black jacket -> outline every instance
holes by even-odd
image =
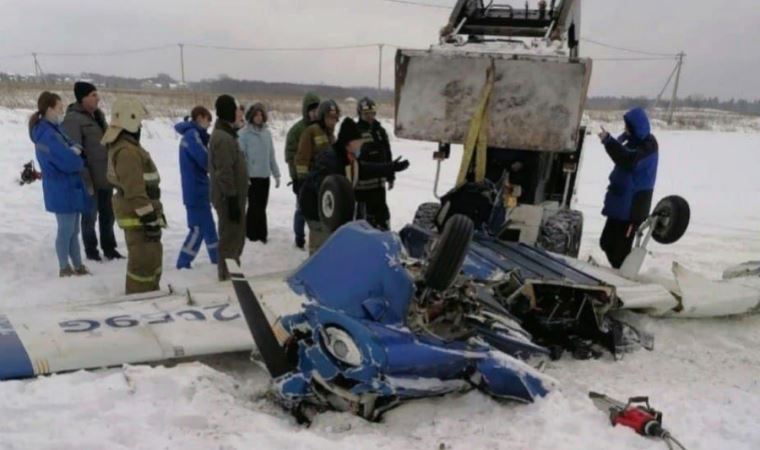
[[[370,123],[359,119],[357,125],[365,141],[359,158],[361,162],[378,163],[387,163],[393,160],[389,139],[386,131],[378,121]],[[362,190],[384,188],[384,182],[389,181],[391,182],[395,180],[395,174],[392,174],[387,177],[369,178],[360,180],[357,189]]]
[[[350,160],[345,149],[345,145],[338,141],[332,146],[318,154],[315,158],[313,167],[302,185],[299,196],[299,204],[305,219],[313,221],[319,220],[318,205],[319,190],[324,179],[331,175],[343,175],[356,187],[359,182],[363,180],[381,178],[389,178],[395,174],[393,162],[372,162],[357,160]]]

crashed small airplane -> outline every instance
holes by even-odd
[[[722,281],[711,281],[675,263],[672,280],[639,275],[650,240],[672,244],[685,234],[691,214],[686,200],[673,196],[661,200],[638,231],[635,248],[620,271],[577,259],[583,222],[582,214],[569,208],[579,173],[585,130],[580,124],[591,71],[591,61],[578,57],[580,1],[566,0],[531,11],[483,4],[482,0],[459,0],[441,36],[441,44],[426,51],[398,50],[396,80],[396,135],[439,142],[438,164],[449,156],[451,142],[466,144],[461,183],[438,202],[421,205],[413,223],[397,233],[374,231],[365,222],[335,223],[332,216],[353,217],[354,204],[343,199],[340,192],[322,189],[331,201],[319,201],[321,218],[335,231],[323,248],[292,273],[247,278],[233,264],[234,282],[67,305],[0,311],[0,380],[19,379],[69,371],[178,360],[239,351],[257,351],[273,378],[278,400],[301,420],[308,421],[313,413],[328,409],[347,410],[373,421],[403,401],[475,388],[495,398],[529,402],[549,392],[556,382],[539,372],[546,358],[593,358],[607,353],[619,357],[639,347],[653,349],[653,338],[637,328],[625,310],[659,316],[693,318],[741,315],[760,311],[760,263],[749,263],[727,270]],[[514,155],[540,161],[548,170],[528,176],[522,187],[499,172],[495,180],[484,179],[481,164],[488,160],[468,136],[481,137],[499,148],[487,149],[497,156]],[[476,183],[463,182],[474,165]],[[535,38],[531,46],[514,38]]]

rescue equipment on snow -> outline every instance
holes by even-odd
[[[610,421],[613,426],[622,425],[632,429],[642,436],[662,439],[670,450],[680,449],[685,450],[685,447],[662,426],[662,412],[656,410],[650,406],[648,396],[631,397],[626,404],[597,392],[590,392],[589,397],[600,410],[609,414]]]

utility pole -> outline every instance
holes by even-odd
[[[184,46],[183,42],[178,44],[180,50],[180,54],[181,76],[181,82],[183,87],[187,86],[186,85],[185,75],[184,54]]]
[[[35,76],[38,80],[39,81],[42,77],[43,74],[42,69],[37,57],[37,53],[32,53],[33,58],[34,62],[34,66]]]
[[[384,44],[378,44],[379,53],[378,74],[378,90],[379,92],[382,88],[382,74],[383,54],[383,50]]]
[[[674,112],[675,112],[680,78],[683,62],[685,57],[685,53],[683,51],[678,54],[678,61],[677,65],[675,82],[673,92],[672,98],[670,104],[668,116],[668,125],[672,124]]]

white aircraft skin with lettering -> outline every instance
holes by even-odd
[[[10,310],[0,316],[3,320],[0,326],[0,349],[3,339],[13,338],[20,355],[26,354],[31,372],[24,370],[14,376],[9,376],[0,369],[0,378],[22,378],[68,371],[109,367],[127,364],[165,361],[174,359],[252,350],[254,345],[230,283],[195,288],[185,293],[161,291],[93,303]],[[297,311],[302,299],[292,292],[284,281],[285,273],[269,276],[252,278],[251,283],[261,300],[277,315]],[[17,358],[6,364],[24,363]],[[0,364],[4,364],[4,357],[0,355]]]

